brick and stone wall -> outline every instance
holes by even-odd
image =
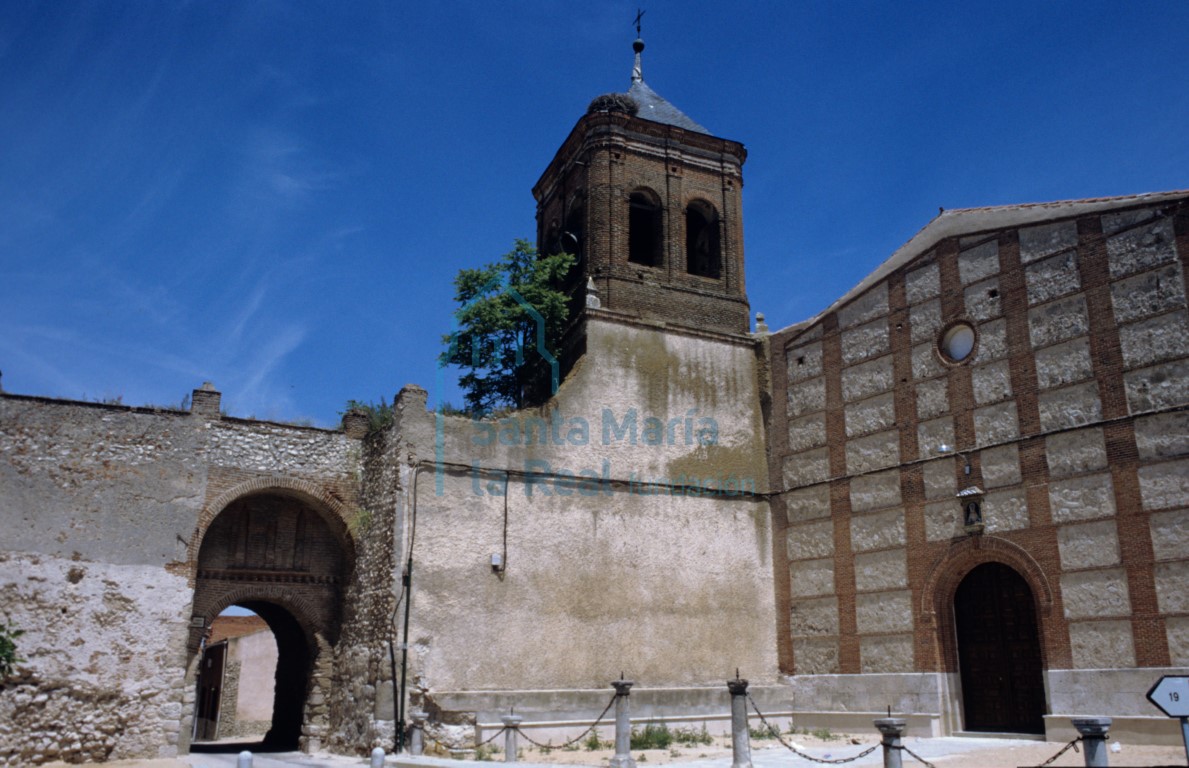
[[[1085,709],[1075,694],[1073,670],[1116,669],[1095,691],[1140,689],[1167,667],[1186,667],[1186,604],[1180,597],[1189,560],[1182,533],[1189,518],[1189,423],[1186,418],[1189,348],[1184,275],[1189,253],[1189,207],[1182,201],[944,238],[813,322],[778,334],[772,340],[774,391],[770,463],[781,492],[772,502],[779,547],[775,572],[782,622],[779,663],[799,690],[846,684],[846,675],[897,673],[908,687],[893,693],[913,711],[930,714],[939,730],[961,728],[953,691],[957,660],[951,640],[953,587],[946,574],[963,573],[979,561],[999,560],[1022,572],[1037,596],[1051,714],[1152,715],[1140,696],[1110,698],[1109,712]],[[973,325],[978,339],[970,359],[952,364],[937,351],[942,333],[957,320]],[[984,533],[966,534],[955,493],[973,485],[983,490]],[[882,710],[890,693],[856,685],[843,709]],[[942,675],[923,700],[912,692],[921,676]],[[940,455],[943,443],[963,452]]]

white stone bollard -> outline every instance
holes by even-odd
[[[610,761],[610,768],[636,768],[636,763],[630,753],[630,735],[631,729],[629,692],[634,683],[621,679],[610,684],[616,689],[615,710],[615,755]]]
[[[1103,717],[1092,717],[1088,718],[1071,718],[1071,722],[1083,739],[1085,765],[1089,768],[1107,768],[1109,764],[1109,754],[1105,744],[1113,718]]]
[[[384,749],[380,747],[376,747],[371,751],[370,760],[370,768],[383,768],[386,755]]]
[[[751,768],[750,735],[748,719],[747,690],[749,684],[748,680],[737,678],[726,682],[731,696],[732,742],[733,759],[732,768]]]
[[[901,718],[884,718],[875,720],[874,724],[882,735],[883,755],[885,768],[902,768],[902,736],[906,727],[906,720]]]
[[[421,756],[424,752],[424,728],[429,716],[424,711],[416,710],[409,715],[412,722],[409,749],[411,755],[416,756]]]
[[[236,766],[239,768],[252,768],[253,764],[253,756],[250,751],[244,750],[238,754]]]
[[[518,746],[517,739],[518,732],[517,727],[522,721],[523,717],[512,715],[501,716],[501,719],[505,727],[505,762],[512,763],[517,761]]]

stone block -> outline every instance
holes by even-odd
[[[1138,224],[1154,219],[1158,210],[1151,208],[1142,208],[1103,214],[1100,220],[1103,232],[1108,236],[1113,235],[1125,229],[1129,229]]]
[[[1069,629],[1073,661],[1073,667],[1080,669],[1106,669],[1135,666],[1134,647],[1130,621],[1126,620],[1107,621],[1083,621],[1070,623]]]
[[[1051,511],[1054,522],[1060,523],[1114,516],[1116,511],[1111,474],[1104,473],[1050,481],[1049,494]]]
[[[934,342],[928,342],[912,347],[912,367],[914,379],[930,379],[941,375],[945,370],[938,356]]]
[[[1076,221],[1064,221],[1055,223],[1022,228],[1018,231],[1021,262],[1027,264],[1057,252],[1073,248],[1077,243]]]
[[[1184,283],[1179,264],[1174,262],[1154,270],[1114,282],[1110,288],[1116,322],[1128,322],[1186,306]]]
[[[926,503],[924,514],[927,541],[942,541],[966,535],[963,524],[961,506],[956,498]]]
[[[978,339],[972,363],[979,364],[1002,358],[1007,356],[1006,322],[1003,318],[993,321],[979,324],[977,328]]]
[[[820,376],[822,372],[822,343],[818,341],[788,349],[786,353],[788,378],[789,382],[797,382]]]
[[[1154,579],[1158,606],[1161,614],[1170,614],[1175,613],[1182,614],[1189,613],[1189,565],[1189,561],[1180,561],[1176,562],[1158,563],[1154,566]]]
[[[849,404],[844,408],[845,426],[847,437],[853,437],[889,429],[895,425],[895,408],[894,393],[888,392],[867,399]]]
[[[1189,460],[1176,460],[1143,466],[1138,469],[1139,484],[1143,508],[1147,510],[1154,510],[1185,506],[1189,499]]]
[[[836,674],[839,670],[838,653],[838,640],[834,638],[809,638],[805,639],[795,639],[793,643],[794,655],[794,666],[796,674],[803,675]]]
[[[800,418],[792,419],[788,422],[788,449],[793,452],[798,452],[826,444],[826,425],[824,412],[818,412]]]
[[[1130,371],[1124,374],[1124,385],[1130,411],[1136,413],[1172,407],[1189,403],[1189,360],[1179,360],[1135,371]]]
[[[812,597],[830,595],[834,592],[834,561],[832,557],[816,560],[798,561],[790,564],[791,594],[795,597]]]
[[[1180,617],[1170,617],[1165,620],[1166,628],[1166,633],[1169,649],[1171,665],[1178,667],[1189,667],[1189,615]]]
[[[1144,367],[1158,362],[1181,359],[1189,356],[1189,317],[1185,310],[1175,312],[1119,326],[1119,339],[1125,367],[1129,369]]]
[[[787,518],[790,524],[821,518],[829,517],[831,513],[830,490],[828,484],[820,484],[786,493],[784,497]]]
[[[914,667],[914,648],[911,634],[869,636],[860,638],[860,668],[863,673],[892,672],[910,673]]]
[[[966,288],[964,292],[964,302],[966,313],[975,320],[984,321],[1001,315],[1001,305],[997,278],[992,278]]]
[[[1068,385],[1091,378],[1093,374],[1088,337],[1080,337],[1070,341],[1038,350],[1035,354],[1036,371],[1038,384],[1041,389],[1051,389]]]
[[[1019,436],[1019,427],[1015,401],[1008,401],[1001,403],[978,408],[973,412],[976,440],[979,445],[991,445],[1015,439]]]
[[[1077,255],[1075,251],[1069,251],[1029,264],[1025,269],[1025,279],[1029,304],[1039,304],[1077,291],[1081,289]]]
[[[850,480],[850,490],[851,508],[853,512],[860,512],[883,507],[898,506],[901,502],[900,471],[899,468],[855,477]]]
[[[981,470],[984,482],[988,488],[992,488],[1021,483],[1022,478],[1019,460],[1019,450],[1015,443],[994,448],[983,450],[980,454]]]
[[[788,389],[788,417],[793,418],[814,412],[824,410],[826,401],[825,390],[825,382],[823,378],[819,377],[807,381],[790,385]]]
[[[934,341],[942,326],[941,307],[939,298],[929,301],[912,305],[910,309],[910,338],[913,343]]]
[[[881,282],[836,312],[840,328],[849,328],[875,318],[888,314],[888,291],[886,282]]]
[[[1158,265],[1176,261],[1175,238],[1172,218],[1163,218],[1154,222],[1130,229],[1110,237],[1106,240],[1108,260],[1111,277],[1116,278],[1153,268]]]
[[[847,365],[884,355],[890,351],[890,337],[888,331],[888,324],[886,318],[882,318],[869,323],[845,330],[841,333],[842,355],[843,362]]]
[[[878,513],[854,516],[851,520],[851,537],[852,549],[857,552],[901,546],[906,543],[905,522],[904,514],[902,508]]]
[[[905,276],[906,297],[909,304],[914,304],[940,295],[940,279],[939,268],[936,262],[932,262],[923,266],[907,272]]]
[[[1038,395],[1038,407],[1042,431],[1050,432],[1095,423],[1102,419],[1101,403],[1098,394],[1098,387],[1096,381],[1090,381],[1059,389],[1043,392]]]
[[[1157,414],[1136,418],[1134,422],[1135,436],[1139,459],[1146,460],[1171,458],[1189,454],[1189,411],[1178,411],[1170,413]]]
[[[787,534],[787,553],[790,561],[823,558],[834,554],[834,526],[831,520],[827,519],[822,521],[798,525],[789,528]]]
[[[1031,345],[1035,348],[1044,347],[1089,333],[1088,312],[1084,294],[1079,294],[1031,308],[1028,313],[1030,338]]]
[[[913,626],[911,592],[907,590],[860,594],[856,596],[856,618],[858,633],[863,634],[870,634],[911,631]]]
[[[973,391],[976,403],[984,405],[1000,401],[1012,396],[1010,369],[1007,359],[994,363],[971,368]]]
[[[791,633],[794,638],[802,637],[835,636],[839,635],[839,623],[837,597],[830,597],[792,601],[790,623]]]
[[[1107,456],[1103,430],[1099,427],[1090,428],[1048,435],[1045,439],[1046,457],[1051,477],[1057,478],[1107,468]]]
[[[943,377],[918,383],[915,388],[917,403],[917,418],[922,419],[928,419],[949,411],[947,379]]]
[[[958,258],[959,277],[962,284],[967,285],[999,272],[998,243],[994,239],[972,248],[960,252]]]
[[[1122,617],[1130,615],[1131,607],[1125,569],[1120,568],[1112,569],[1064,573],[1060,578],[1065,617],[1069,619],[1096,618],[1116,616]]]
[[[1113,519],[1104,521],[1061,526],[1058,530],[1058,547],[1062,570],[1066,571],[1116,565],[1120,562],[1119,546],[1116,523]]]
[[[940,460],[928,462],[923,465],[923,480],[926,499],[952,499],[956,493],[957,489],[955,470],[955,459],[951,457],[946,457]]]
[[[983,512],[984,522],[987,531],[993,533],[1028,528],[1029,518],[1025,491],[1021,488],[986,493],[983,503]]]
[[[906,549],[893,549],[859,554],[855,556],[854,561],[856,590],[860,592],[888,590],[907,586]]]
[[[1152,514],[1149,518],[1149,524],[1153,548],[1154,558],[1158,560],[1189,559],[1189,508]]]
[[[827,448],[820,448],[788,456],[783,461],[783,476],[786,490],[824,481],[829,477],[829,457]]]
[[[894,385],[893,360],[890,354],[878,359],[843,369],[841,378],[843,401],[851,402],[892,389]]]
[[[858,474],[893,466],[899,463],[899,433],[895,430],[848,440],[846,447],[847,470],[849,474]]]
[[[921,454],[926,455],[940,453],[940,446],[944,445],[953,446],[954,440],[953,419],[947,415],[942,417],[918,423],[918,449]]]

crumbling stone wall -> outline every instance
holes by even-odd
[[[217,392],[198,389],[192,413],[0,394],[0,531],[0,604],[26,634],[19,640],[24,663],[0,693],[0,758],[23,765],[62,759],[169,757],[188,747],[194,697],[192,673],[198,628],[191,625],[196,560],[202,534],[226,504],[218,501],[235,488],[304,487],[311,495],[330,500],[344,532],[358,503],[359,441],[340,432],[218,417]],[[327,647],[324,676],[329,684],[334,649]],[[325,710],[322,727],[332,727]]]

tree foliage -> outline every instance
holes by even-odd
[[[568,254],[540,255],[527,240],[517,239],[512,250],[494,262],[481,267],[461,270],[455,278],[456,331],[444,337],[443,364],[456,366],[464,371],[459,379],[469,411],[482,414],[499,407],[523,407],[533,400],[533,393],[553,394],[548,382],[555,373],[559,343],[569,318],[569,295],[561,288],[573,265],[574,257]]]
[[[16,641],[25,632],[13,626],[6,615],[4,620],[0,622],[0,683],[11,674],[16,664],[24,661],[17,656]]]

